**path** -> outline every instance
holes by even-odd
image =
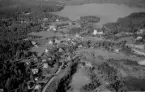
[[[54,76],[49,80],[51,81],[48,81],[44,88],[43,87],[42,92],[46,92],[46,91],[48,87],[51,83],[56,77],[56,75],[60,73],[62,69],[62,68],[64,65],[64,63],[62,63],[62,64],[59,68],[57,72],[56,71],[55,76]]]

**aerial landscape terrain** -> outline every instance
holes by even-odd
[[[0,0],[0,92],[145,92],[145,22],[145,0]]]

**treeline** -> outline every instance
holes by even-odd
[[[141,76],[137,75],[139,76],[136,77],[129,75],[128,76],[120,78],[121,79],[118,79],[114,82],[113,82],[108,86],[109,88],[110,89],[118,91],[124,90],[125,91],[145,91],[145,88],[143,86],[145,83],[144,81],[145,79],[143,78],[140,79]],[[127,59],[115,60],[117,59],[109,59],[108,61],[107,59],[107,64],[108,64],[117,68],[118,69],[122,70],[126,73],[133,73],[138,71],[139,73],[139,71],[144,69],[144,68],[140,66],[137,62],[138,61],[135,61]],[[133,69],[131,70],[128,68],[132,67]],[[108,68],[107,70],[109,70]]]
[[[12,40],[14,41],[19,39],[20,40],[21,40],[27,36],[25,35],[31,32],[35,32],[43,30],[41,24],[43,23],[43,19],[46,18],[48,18],[48,22],[50,23],[60,16],[53,15],[48,12],[58,11],[64,8],[62,7],[64,6],[55,6],[39,5],[35,5],[29,6],[31,5],[26,6],[22,5],[23,6],[18,6],[10,8],[0,10],[0,40]]]
[[[141,12],[137,13],[133,13],[128,16],[123,18],[120,18],[116,21],[118,22],[112,23],[108,23],[103,26],[108,27],[106,28],[111,30],[106,30],[107,34],[112,36],[121,32],[126,32],[135,34],[138,30],[138,29],[143,28],[145,27],[145,13],[144,12]]]
[[[33,55],[33,53],[29,52],[28,53],[29,48],[33,45],[31,43],[27,41],[23,42],[22,41],[20,42],[15,43],[13,42],[3,41],[5,42],[1,42],[0,47],[0,61],[1,59],[0,64],[0,89],[3,89],[4,91],[5,92],[28,92],[27,90],[27,86],[26,84],[29,79],[31,74],[30,73],[30,67],[27,67],[25,63],[20,61],[22,60],[21,59],[27,58]]]
[[[74,60],[76,61],[72,63],[74,64],[72,64],[69,71],[67,72],[69,72],[66,76],[61,79],[58,85],[56,92],[66,92],[71,88],[70,84],[72,80],[73,75],[75,74],[77,70],[78,62],[75,62],[79,60],[80,59],[76,59],[78,60]]]
[[[81,21],[88,22],[93,22],[93,23],[101,21],[100,20],[100,18],[95,16],[81,16],[80,19]]]

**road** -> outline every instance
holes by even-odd
[[[59,68],[55,74],[55,76],[54,76],[49,80],[51,81],[48,81],[44,88],[43,87],[42,92],[46,92],[46,91],[48,87],[51,83],[56,77],[56,75],[57,75],[61,72],[62,68],[64,65],[64,63],[62,63],[62,64]]]

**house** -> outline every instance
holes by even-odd
[[[56,31],[57,30],[55,25],[50,25],[49,27],[49,31],[50,30]]]
[[[38,73],[38,69],[31,69],[31,70],[33,74],[37,74]]]
[[[85,64],[87,67],[91,67],[92,68],[93,67],[91,63],[89,62],[85,62]]]
[[[42,62],[46,62],[47,60],[46,59],[42,59]]]
[[[0,92],[4,92],[4,90],[2,89],[0,89]]]
[[[44,52],[47,53],[50,51],[47,49],[46,48]]]
[[[103,31],[100,31],[99,33],[99,31],[95,29],[92,34],[95,35],[99,34],[100,35],[104,34],[103,33]]]
[[[142,38],[143,37],[139,36],[135,39],[138,40],[142,40]]]
[[[57,44],[61,42],[56,38],[55,39],[55,43],[57,43]]]
[[[145,46],[143,45],[134,45],[134,48],[143,49],[145,48]]]
[[[59,22],[59,19],[54,20],[57,22]]]
[[[30,12],[26,12],[25,15],[30,15],[31,13]]]
[[[53,41],[51,40],[49,40],[48,44],[53,44]]]
[[[49,27],[47,30],[48,31],[50,31]]]
[[[141,65],[145,65],[145,60],[141,60],[143,61],[139,61],[138,64]]]
[[[98,30],[94,30],[92,34],[95,35],[97,35],[98,32],[96,31]]]
[[[119,53],[120,49],[114,49],[114,52]]]
[[[32,45],[36,45],[37,43],[35,41],[31,41]]]
[[[76,34],[75,37],[80,38],[80,35]]]
[[[128,46],[132,48],[140,49],[144,49],[145,47],[144,45],[140,45],[130,44],[125,44]]]
[[[63,52],[63,49],[61,48],[59,48],[59,52]]]
[[[38,77],[35,77],[34,80],[37,81],[38,81]]]
[[[80,48],[84,46],[80,45],[77,47]]]
[[[48,64],[49,63],[43,63],[43,69],[47,69],[49,67]]]
[[[42,85],[39,84],[35,85],[34,90],[40,90],[41,86]]]
[[[43,21],[47,21],[49,19],[47,18],[43,18]]]
[[[143,29],[139,29],[137,32],[137,34],[143,34],[145,32],[145,28],[141,28]]]

